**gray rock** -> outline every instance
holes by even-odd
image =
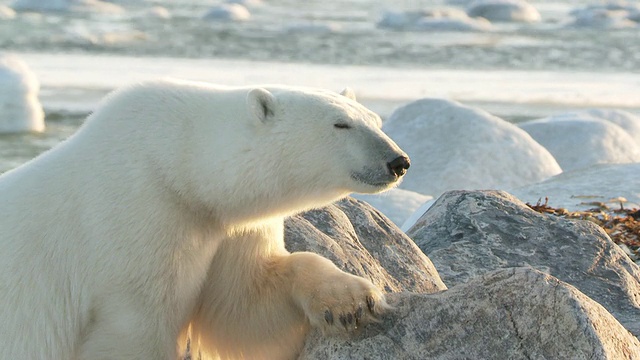
[[[301,251],[309,251],[317,253],[331,260],[344,271],[370,279],[376,285],[388,292],[414,291],[418,292],[431,293],[447,289],[431,262],[410,239],[389,220],[368,204],[351,198],[347,198],[324,208],[310,211],[285,220],[285,238],[287,249],[292,252]]]
[[[407,233],[432,260],[444,282],[450,287],[499,268],[528,266],[538,269],[572,285],[603,306],[636,336],[640,335],[640,268],[596,225],[587,221],[573,221],[534,212],[516,198],[504,192],[496,191],[454,191],[443,194]]]
[[[495,271],[436,294],[403,293],[390,295],[391,304],[396,308],[379,323],[365,327],[361,333],[351,339],[327,338],[318,332],[310,334],[299,360],[318,360],[367,359],[371,360],[458,359],[640,359],[640,342],[627,331],[601,306],[571,286],[551,276],[530,268],[513,268]]]

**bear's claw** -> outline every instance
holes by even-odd
[[[330,310],[326,310],[324,316],[325,321],[330,325],[334,325],[333,324],[334,321],[332,312]]]

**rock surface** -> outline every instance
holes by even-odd
[[[402,359],[408,360],[429,359],[634,359],[640,358],[640,342],[627,331],[601,306],[571,286],[541,272],[528,268],[513,268],[495,271],[436,294],[424,294],[402,293],[389,295],[390,301],[395,308],[379,323],[365,327],[359,335],[347,340],[324,337],[317,332],[310,334],[299,360],[354,359],[383,360]]]
[[[447,190],[460,189],[483,189],[492,188],[507,189],[539,182],[561,172],[561,168],[551,154],[522,129],[482,110],[466,106],[453,101],[427,98],[415,101],[397,109],[382,126],[384,130],[411,158],[411,167],[399,187],[426,195],[438,196]]]
[[[538,269],[572,285],[603,306],[636,336],[640,335],[640,268],[596,225],[587,221],[571,221],[535,212],[514,197],[504,192],[494,191],[454,191],[443,194],[407,233],[433,262],[444,282],[450,287],[470,281],[474,278],[500,268],[528,266]]]
[[[307,212],[285,220],[285,239],[288,250],[292,252],[301,251],[309,251],[317,253],[331,260],[344,271],[370,279],[376,285],[388,292],[416,291],[426,293],[432,293],[446,289],[432,263],[408,237],[370,205],[351,198],[347,198],[324,208]]]

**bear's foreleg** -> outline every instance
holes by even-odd
[[[311,325],[320,329],[326,334],[336,334],[357,330],[360,326],[375,320],[383,312],[388,308],[383,293],[368,280],[345,272],[339,269],[329,260],[313,253],[301,252],[291,254],[283,259],[290,273],[291,283],[291,295],[297,305],[303,310]]]
[[[314,253],[304,252],[290,254],[285,250],[281,227],[267,227],[245,232],[233,238],[226,239],[218,249],[202,292],[200,303],[191,324],[192,350],[218,356],[222,359],[294,359],[303,345],[310,326],[319,328],[326,334],[336,334],[350,332],[375,319],[387,308],[383,293],[367,280],[341,271],[330,261]]]

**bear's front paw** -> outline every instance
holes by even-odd
[[[306,300],[303,305],[306,314],[310,321],[311,325],[320,329],[325,333],[335,333],[347,331],[353,331],[370,322],[377,321],[380,315],[389,308],[385,300],[384,294],[368,280],[341,272],[333,276],[323,279],[321,283],[312,284]]]

